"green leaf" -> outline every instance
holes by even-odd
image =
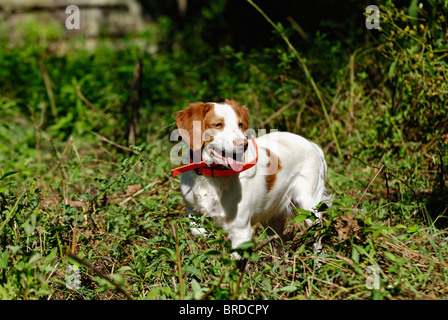
[[[308,215],[300,214],[295,217],[294,218],[294,223],[297,224],[301,223],[308,218]]]
[[[266,291],[271,291],[272,289],[272,287],[270,283],[267,279],[263,279],[262,282],[261,282],[264,288],[268,290]]]
[[[125,273],[126,271],[130,271],[133,269],[129,266],[124,266],[115,271],[115,273],[119,274],[121,273]]]
[[[203,254],[207,255],[207,256],[211,255],[216,256],[222,255],[222,252],[214,249],[208,249],[204,251]]]
[[[357,263],[359,263],[359,254],[358,250],[354,247],[352,249],[352,260]]]
[[[296,252],[296,254],[300,254],[299,255],[304,253],[305,251],[306,245],[305,243],[301,245]]]
[[[194,298],[195,299],[197,300],[201,298],[205,292],[206,290],[203,289],[195,279],[192,279],[191,284],[191,288],[193,292]]]
[[[53,248],[51,252],[47,255],[46,260],[49,261],[50,261],[55,258],[57,254],[57,250],[58,248],[56,247],[54,248]]]
[[[299,208],[295,208],[296,211],[301,214],[310,216],[311,214],[312,216],[312,212],[304,209]]]
[[[4,176],[0,176],[0,181],[4,179],[9,176],[11,176],[19,172],[20,171],[10,171],[12,172],[8,172],[3,175]]]
[[[417,18],[418,16],[418,0],[412,0],[408,8],[408,15],[413,18]]]
[[[21,252],[21,246],[15,245],[12,245],[8,246],[9,251],[10,250],[12,254],[16,254],[20,252]]]
[[[297,287],[293,285],[289,285],[291,286],[286,286],[280,289],[280,291],[286,292],[290,293],[296,291],[297,289]]]
[[[203,277],[203,275],[201,271],[197,268],[193,266],[189,265],[186,265],[182,267],[183,270],[191,274],[195,275],[199,278],[202,279]]]
[[[0,269],[6,269],[8,265],[8,261],[9,255],[7,250],[6,250],[0,254]]]
[[[255,252],[253,252],[250,257],[251,260],[255,262],[258,261],[259,257],[260,259],[259,255]]]
[[[395,255],[389,252],[384,252],[385,255],[387,259],[393,262],[396,262],[397,258]]]
[[[395,71],[398,60],[398,57],[396,57],[394,61],[391,63],[388,74],[388,78],[391,80],[392,80],[395,74]]]
[[[408,233],[412,233],[416,232],[419,228],[419,227],[415,225],[410,227],[407,229],[407,231]]]
[[[294,219],[294,223],[301,223],[305,220],[307,219],[311,219],[314,223],[315,218],[314,214],[311,212],[310,211],[299,208],[295,208],[295,209],[298,213]]]
[[[31,214],[31,216],[25,221],[23,225],[25,233],[28,235],[30,235],[33,233],[34,233],[36,226],[36,216],[35,214]]]
[[[170,248],[168,248],[164,247],[166,248],[162,248],[161,247],[160,252],[165,254],[166,255],[170,258],[170,260],[175,262],[177,261],[176,256],[176,254],[174,250]]]
[[[39,253],[37,253],[33,255],[28,262],[29,264],[33,264],[39,260],[41,259],[41,257]]]
[[[248,242],[245,242],[240,245],[235,249],[239,250],[247,250],[251,248],[255,245],[255,243],[250,241],[246,241]]]

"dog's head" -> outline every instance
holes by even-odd
[[[241,106],[235,101],[226,99],[224,103],[207,103],[199,102],[191,104],[188,108],[177,113],[176,121],[181,137],[189,146],[195,152],[200,151],[203,160],[209,165],[213,163],[222,165],[237,171],[241,171],[244,161],[244,153],[247,149],[248,145],[248,141],[245,133],[249,128],[248,111],[245,106]]]

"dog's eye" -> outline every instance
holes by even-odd
[[[219,128],[218,129],[223,127],[223,124],[221,123],[217,123],[216,125],[215,123],[215,128]]]
[[[238,125],[241,130],[243,129],[243,123],[241,122],[240,121],[239,125]]]

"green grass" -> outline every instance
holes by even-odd
[[[386,18],[381,21],[382,30],[367,36],[364,43],[348,42],[348,51],[341,46],[342,40],[330,40],[318,33],[309,49],[303,51],[287,40],[295,29],[276,25],[276,30],[285,45],[258,51],[238,51],[228,46],[213,51],[205,44],[197,51],[206,53],[201,56],[191,55],[183,48],[150,53],[147,48],[162,41],[166,26],[162,21],[147,32],[122,39],[121,49],[113,48],[109,39],[99,40],[94,50],[83,49],[83,39],[72,39],[65,44],[74,50],[55,53],[50,44],[59,33],[50,29],[17,47],[0,50],[0,299],[250,299],[443,299],[447,297],[448,272],[447,187],[448,140],[446,129],[447,100],[446,21],[447,3],[439,0],[416,17],[413,9],[395,7],[391,2],[381,8]],[[323,148],[328,165],[328,186],[335,198],[333,205],[325,211],[322,224],[307,230],[302,222],[306,212],[301,211],[287,222],[286,239],[280,249],[259,225],[254,240],[239,249],[243,261],[234,260],[224,231],[202,217],[200,222],[210,230],[210,238],[195,238],[191,235],[179,188],[179,179],[170,177],[170,132],[175,128],[174,113],[195,101],[220,101],[231,97],[249,106],[252,128],[286,130],[300,134],[316,142]],[[131,82],[138,57],[143,61],[143,82],[135,146],[129,146]],[[323,250],[317,257],[311,247],[316,238],[321,239]],[[376,279],[377,288],[368,287]]]

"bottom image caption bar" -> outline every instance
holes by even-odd
[[[203,306],[191,305],[187,304],[179,308],[179,315],[196,315],[210,317],[213,315],[268,315],[269,304],[225,304],[217,306]]]

